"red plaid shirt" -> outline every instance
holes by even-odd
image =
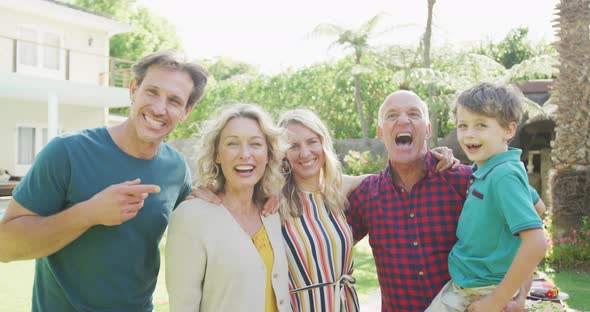
[[[448,255],[456,241],[456,227],[466,195],[472,168],[465,166],[441,172],[435,172],[436,161],[429,152],[426,157],[426,171],[421,180],[414,185],[410,193],[393,184],[390,164],[377,176],[367,178],[350,196],[350,209],[348,213],[348,221],[352,225],[354,237],[358,241],[369,233],[369,242],[372,248],[382,294],[382,311],[421,312],[425,310],[445,283],[451,279],[448,273]]]

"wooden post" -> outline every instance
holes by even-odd
[[[13,73],[16,73],[17,71],[17,60],[18,62],[17,55],[18,50],[17,45],[17,39],[13,39],[13,58],[12,67]]]
[[[70,80],[70,49],[66,49],[65,62],[65,78],[66,80]]]

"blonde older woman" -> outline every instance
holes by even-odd
[[[198,199],[184,201],[172,214],[168,231],[166,250],[166,282],[169,295],[171,311],[290,311],[287,275],[287,266],[281,234],[281,225],[279,214],[261,218],[260,211],[270,195],[276,194],[285,182],[280,170],[280,164],[284,154],[281,144],[282,131],[274,126],[268,115],[255,105],[239,104],[223,108],[218,116],[206,122],[201,133],[200,147],[197,158],[199,183],[206,186],[222,200],[223,204],[216,204]]]

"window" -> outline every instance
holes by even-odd
[[[19,27],[18,56],[18,63],[21,65],[48,70],[56,71],[60,70],[61,52],[61,36],[55,32],[43,31],[30,27]]]
[[[27,127],[18,127],[18,157],[17,164],[22,165],[27,165],[31,164],[35,155],[35,128]]]
[[[17,165],[31,165],[34,158],[47,143],[48,137],[48,133],[47,128],[35,127],[17,127]]]
[[[45,33],[43,43],[44,43],[43,50],[43,57],[44,55],[43,63],[44,67],[50,69],[59,70],[60,66],[60,57],[59,59],[60,53],[59,49],[60,43],[60,38],[57,34]]]
[[[35,43],[37,39],[37,32],[31,29],[21,28],[20,31],[19,49],[18,54],[19,63],[25,65],[33,66],[37,66],[37,48]]]

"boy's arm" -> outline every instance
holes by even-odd
[[[517,296],[515,296],[512,300],[507,303],[502,312],[522,312],[526,302],[527,295],[532,285],[533,277],[532,274],[527,280],[521,287]]]
[[[545,254],[547,243],[542,229],[536,228],[523,231],[519,233],[522,241],[517,253],[507,273],[504,278],[492,293],[474,302],[468,307],[467,311],[471,312],[478,311],[501,311],[504,307],[512,298],[516,292],[530,277]]]
[[[542,218],[546,210],[545,204],[544,203],[540,197],[540,196],[536,190],[532,185],[528,184],[528,188],[531,196],[532,201],[534,204],[534,208],[538,215]]]
[[[546,207],[544,203],[540,198],[534,205],[535,210],[542,219],[546,211]]]

